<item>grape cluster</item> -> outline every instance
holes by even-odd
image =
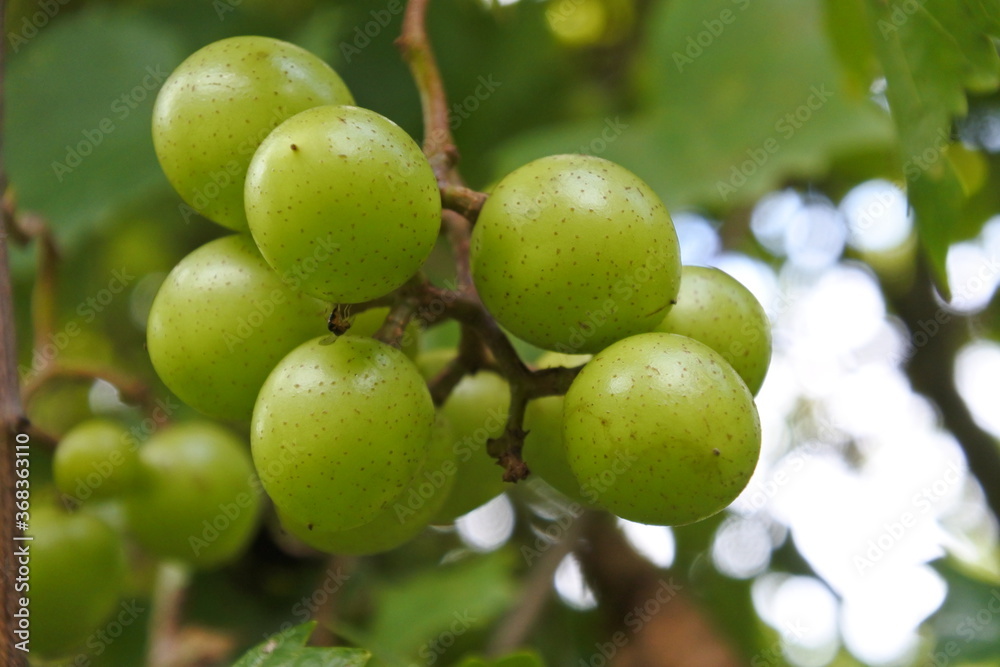
[[[419,351],[414,330],[407,329],[402,350],[373,336],[390,312],[362,302],[397,303],[437,243],[443,204],[436,175],[418,145],[392,121],[357,105],[336,73],[307,52],[271,38],[238,37],[211,44],[191,56],[167,80],[156,103],[153,130],[158,159],[182,198],[198,212],[238,233],[210,242],[183,259],[168,276],[150,308],[148,349],[159,378],[183,400],[206,415],[249,423],[253,464],[285,530],[321,551],[364,554],[390,549],[410,539],[429,523],[446,523],[504,492],[503,474],[488,451],[491,441],[524,431],[511,421],[514,378],[486,351],[484,369],[466,374],[436,407],[428,384],[453,365],[457,350]],[[771,353],[767,315],[747,289],[717,269],[681,266],[677,236],[667,209],[648,185],[620,165],[593,156],[559,155],[533,161],[501,179],[483,203],[467,246],[474,303],[506,331],[547,352],[534,367],[582,366],[565,395],[536,397],[525,405],[523,460],[539,476],[570,498],[636,521],[668,525],[694,522],[722,510],[741,492],[756,466],[761,432],[753,397],[763,381]],[[326,335],[327,315],[342,317],[348,303],[360,310],[346,336]],[[151,516],[176,492],[151,483]],[[148,534],[144,539],[169,552],[175,546]]]
[[[228,430],[210,421],[191,421],[162,427],[141,444],[121,422],[95,417],[77,424],[62,437],[53,459],[53,478],[66,504],[80,505],[78,511],[68,512],[63,505],[50,501],[32,510],[28,533],[32,538],[29,598],[32,615],[32,650],[47,656],[62,656],[78,647],[106,621],[126,589],[128,574],[127,544],[138,546],[147,555],[199,569],[213,568],[234,560],[245,549],[257,528],[262,496],[255,486],[253,466],[245,443]]]

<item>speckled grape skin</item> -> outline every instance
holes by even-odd
[[[87,420],[75,426],[61,438],[53,458],[53,476],[59,490],[81,502],[90,498],[110,498],[125,493],[135,485],[140,474],[139,460],[134,445],[135,441],[121,423],[108,419],[96,418]]]
[[[277,361],[300,343],[326,331],[327,305],[300,292],[292,291],[266,264],[248,235],[242,234],[220,238],[200,247],[180,261],[161,286],[151,307],[147,328],[147,346],[153,366],[164,383],[187,404],[212,417],[249,421],[258,391]]]
[[[284,120],[301,111],[321,105],[354,103],[353,97],[337,73],[316,56],[293,44],[265,37],[239,36],[214,42],[193,53],[169,76],[159,92],[153,111],[153,139],[159,161],[170,182],[185,201],[200,213],[220,224],[238,231],[247,230],[243,199],[243,189],[246,171],[254,152],[269,132]]]
[[[695,266],[683,266],[681,284],[676,304],[655,330],[664,332],[680,334],[696,339],[717,351],[731,364],[744,380],[751,392],[756,395],[762,385],[769,366],[771,354],[771,334],[769,318],[763,308],[753,295],[742,283],[719,269]]]
[[[30,544],[30,589],[26,592],[29,598],[31,626],[30,649],[32,653],[52,657],[60,657],[81,646],[91,634],[99,629],[117,606],[125,585],[126,563],[121,536],[96,516],[80,512],[70,514],[53,507],[44,507],[40,503],[32,508],[30,526],[26,533],[34,539],[23,544]]]
[[[138,451],[144,471],[143,488],[125,499],[130,531],[142,546],[158,557],[179,560],[198,568],[213,568],[234,560],[248,544],[257,528],[261,505],[261,496],[254,484],[254,471],[246,443],[225,428],[208,421],[191,421],[178,423],[156,432]]]
[[[419,146],[396,124],[375,112],[351,106],[326,106],[305,111],[284,122],[264,140],[251,162],[245,186],[245,201],[250,230],[266,261],[280,273],[298,276],[303,291],[331,301],[354,303],[383,296],[401,285],[418,271],[433,248],[440,227],[441,203],[436,179]]]
[[[495,188],[480,212],[471,240],[470,256],[473,278],[483,302],[499,323],[517,336],[544,349],[568,353],[594,353],[620,338],[652,330],[663,318],[677,294],[680,275],[679,246],[672,221],[665,207],[649,186],[623,167],[601,158],[579,155],[559,155],[538,159],[507,175]]]
[[[446,524],[480,506],[504,492],[508,485],[503,480],[503,471],[487,451],[489,439],[499,437],[505,429],[510,403],[509,385],[501,376],[489,371],[481,371],[464,377],[454,388],[440,410],[452,426],[457,469],[457,480],[443,505],[433,518],[433,523]],[[455,350],[434,350],[419,357],[417,363],[426,379],[430,379],[455,356]]]
[[[738,375],[718,353],[694,339],[667,333],[648,333],[627,338],[603,350],[588,363],[566,393],[564,416],[564,437],[570,467],[583,486],[604,507],[623,518],[640,523],[664,525],[682,525],[704,519],[724,509],[739,495],[753,474],[759,455],[761,436],[759,420],[753,398]]]
[[[549,396],[529,401],[525,411],[524,427],[527,432],[522,457],[528,465],[532,475],[537,476],[572,500],[582,504],[590,504],[569,466],[566,455],[563,438],[563,416],[564,396]],[[550,352],[543,355],[534,364],[537,368],[578,367],[590,360],[590,355],[569,355]]]
[[[426,526],[445,501],[455,481],[455,456],[452,450],[453,438],[451,428],[446,419],[440,416],[435,421],[428,458],[415,477],[397,497],[371,521],[355,528],[339,531],[324,530],[319,526],[307,527],[290,516],[285,516],[280,507],[275,508],[286,530],[314,548],[328,553],[358,555],[364,555],[388,551],[416,537]]]
[[[371,338],[343,336],[324,346],[322,337],[302,344],[279,362],[262,388],[253,415],[251,438],[254,461],[265,490],[286,515],[304,526],[315,525],[322,530],[343,531],[371,521],[411,482],[428,455],[435,408],[425,383],[413,363],[401,351]]]

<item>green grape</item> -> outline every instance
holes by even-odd
[[[456,385],[440,410],[452,425],[457,471],[455,484],[443,505],[433,518],[433,523],[448,523],[489,501],[504,492],[506,485],[502,478],[503,472],[494,458],[488,454],[487,443],[489,439],[500,437],[505,430],[510,404],[509,384],[501,377],[489,370],[466,376]],[[420,357],[417,363],[426,378],[430,378],[440,371],[454,355],[454,351],[436,350]]]
[[[365,336],[370,337],[376,333],[382,325],[390,311],[390,307],[379,307],[366,310],[353,316],[351,327],[345,335]],[[415,320],[411,320],[404,330],[400,348],[409,358],[415,359],[419,351],[420,337],[420,326]]]
[[[191,55],[167,78],[155,101],[152,126],[155,150],[166,176],[180,195],[193,209],[220,224],[238,231],[247,229],[243,198],[243,188],[248,166],[257,147],[276,126],[296,113],[321,105],[354,103],[353,97],[337,73],[316,56],[293,44],[266,37],[238,36],[211,43]]]
[[[702,343],[683,336],[655,332],[630,337],[608,347],[588,362],[566,393],[564,411],[564,440],[569,463],[586,496],[624,519],[647,524],[681,525],[707,518],[728,506],[746,486],[758,461],[761,437],[759,420],[753,398],[739,375],[718,353]]]
[[[563,414],[564,396],[548,396],[530,401],[526,407],[524,425],[527,434],[525,438],[523,455],[532,475],[536,475],[569,498],[582,504],[590,504],[568,464],[563,439]],[[572,355],[550,352],[543,355],[534,363],[538,368],[577,367],[590,360],[590,355]]]
[[[682,269],[681,288],[675,305],[655,330],[678,334],[698,340],[720,353],[740,375],[753,395],[759,391],[767,372],[771,355],[771,334],[768,316],[754,296],[743,284],[719,269],[685,265]]]
[[[261,501],[251,460],[246,444],[226,429],[206,420],[171,425],[156,433],[138,450],[144,474],[142,488],[126,499],[129,526],[137,541],[150,552],[162,558],[177,560],[201,568],[217,567],[235,559],[249,543],[256,530]]]
[[[436,178],[420,147],[398,125],[374,112],[351,106],[325,106],[302,112],[281,124],[264,140],[251,161],[246,180],[245,201],[250,230],[266,261],[280,273],[295,275],[306,293],[337,302],[352,303],[380,297],[401,286],[419,270],[433,248],[440,227],[441,203]]]
[[[27,534],[33,538],[30,544],[30,578],[28,591],[31,625],[30,647],[32,652],[52,657],[66,655],[82,644],[90,634],[97,630],[115,608],[125,585],[126,563],[121,536],[101,520],[87,513],[67,513],[54,507],[41,507],[33,509]]]
[[[78,501],[84,501],[90,498],[103,499],[121,495],[133,489],[140,474],[140,467],[134,439],[120,423],[107,419],[90,419],[77,425],[63,436],[53,458],[53,476],[58,489]]]
[[[613,342],[627,336],[652,330],[663,318],[677,294],[680,280],[679,246],[671,218],[654,192],[630,171],[601,158],[579,155],[558,155],[540,159],[519,168],[501,180],[482,209],[471,238],[470,257],[473,278],[485,306],[501,325],[517,336],[541,348],[563,352],[596,352]]]
[[[247,235],[231,235],[211,242],[197,249],[179,262],[163,283],[152,304],[147,327],[147,346],[153,366],[164,383],[187,404],[212,417],[242,420],[249,420],[260,387],[275,364],[288,352],[302,342],[324,331],[329,308],[321,302],[289,288],[267,265]]]
[[[456,468],[452,430],[446,419],[439,415],[434,424],[427,460],[415,477],[395,499],[369,522],[358,527],[340,531],[327,531],[303,524],[291,516],[285,516],[280,507],[276,508],[282,523],[289,532],[315,548],[330,553],[362,555],[388,551],[412,539],[425,528],[448,496],[456,477]]]
[[[428,390],[413,362],[397,349],[370,338],[344,335],[327,345],[322,337],[302,344],[280,361],[263,385],[254,412],[251,432],[254,461],[265,489],[287,518],[320,531],[342,531],[370,522],[396,498],[414,478],[427,457],[435,409]]]

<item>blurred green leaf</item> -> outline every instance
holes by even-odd
[[[169,185],[161,172],[152,147],[150,120],[153,101],[165,78],[183,58],[182,48],[171,32],[136,13],[91,6],[47,26],[11,57],[7,84],[8,114],[5,137],[9,175],[22,207],[41,212],[49,218],[63,246],[72,245],[126,203]]]
[[[233,667],[364,667],[370,659],[370,653],[361,649],[305,647],[305,644],[316,626],[316,622],[311,621],[290,629],[269,639],[252,649],[237,662]]]
[[[990,664],[1000,663],[1000,581],[975,574],[956,561],[944,559],[931,564],[949,586],[944,603],[927,622],[934,631],[937,642],[934,653],[944,655],[950,661],[963,664],[974,661],[986,661]],[[960,656],[958,661],[953,660]]]
[[[463,660],[456,664],[456,667],[545,667],[546,664],[538,654],[533,651],[524,651],[511,654],[492,661],[488,661],[482,658],[474,656],[467,656]]]
[[[660,5],[650,18],[643,60],[647,105],[639,114],[593,118],[526,137],[510,147],[503,165],[505,169],[552,152],[588,152],[619,162],[647,180],[671,208],[702,206],[716,210],[751,201],[790,178],[810,178],[824,175],[836,157],[892,145],[892,126],[887,114],[868,99],[868,94],[848,78],[827,35],[823,0],[789,3],[778,0],[678,0]]]
[[[506,552],[499,552],[465,562],[419,573],[406,580],[379,592],[376,617],[370,631],[370,639],[381,651],[400,656],[410,656],[420,652],[435,656],[454,639],[474,628],[484,626],[499,616],[514,598],[515,590],[512,555]]]
[[[868,0],[870,28],[887,83],[886,95],[897,130],[903,170],[921,241],[933,268],[940,291],[947,297],[948,289],[945,262],[949,245],[956,239],[952,231],[960,217],[966,194],[948,152],[951,142],[951,125],[953,117],[966,115],[968,108],[966,89],[981,92],[995,89],[1000,82],[1000,59],[988,33],[996,33],[1000,4],[997,0],[931,0],[887,3],[876,0]]]

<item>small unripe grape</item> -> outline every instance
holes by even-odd
[[[97,517],[81,512],[70,514],[54,507],[40,507],[32,509],[29,528],[25,533],[33,538],[27,545],[30,550],[30,586],[28,593],[31,624],[30,647],[32,651],[52,658],[68,654],[84,642],[90,634],[98,630],[115,608],[125,584],[126,564],[121,536]]]
[[[695,266],[683,266],[681,284],[676,304],[655,330],[678,334],[698,340],[720,353],[741,376],[753,395],[759,391],[767,372],[771,355],[771,330],[767,314],[753,295],[743,284],[719,269]]]
[[[594,499],[586,498],[579,482],[570,469],[565,450],[563,436],[563,416],[564,396],[548,396],[530,401],[526,407],[524,422],[524,427],[527,432],[524,443],[523,457],[531,472],[574,501],[587,504],[593,503]],[[569,367],[578,367],[589,361],[591,355],[571,355],[549,352],[538,359],[535,364],[538,368]]]
[[[563,352],[595,352],[626,336],[650,331],[663,319],[678,291],[680,276],[679,246],[671,217],[655,193],[641,179],[622,167],[601,158],[581,155],[556,155],[533,161],[503,178],[482,208],[472,235],[470,250],[471,271],[482,302],[502,326],[517,336],[541,348]]]
[[[440,226],[441,200],[435,175],[417,143],[392,121],[374,112],[351,106],[325,106],[305,111],[285,121],[264,140],[251,161],[245,185],[245,201],[250,230],[266,261],[280,273],[291,273],[300,277],[302,291],[335,302],[354,303],[383,296],[402,285],[419,270],[434,246]]]
[[[642,524],[681,525],[707,518],[728,506],[746,486],[756,466],[762,437],[754,399],[737,373],[718,353],[702,343],[683,336],[655,332],[630,337],[612,345],[596,355],[577,376],[566,395],[564,410],[564,436],[569,465],[582,486],[600,505],[623,518]]]
[[[488,452],[488,440],[500,437],[504,432],[509,411],[510,399],[509,385],[501,376],[489,371],[480,371],[472,375],[466,375],[454,388],[440,410],[451,424],[454,435],[454,451],[457,467],[456,481],[444,504],[433,518],[433,523],[448,523],[500,495],[507,486],[503,479],[503,470]],[[420,356],[417,362],[426,378],[434,377],[454,355],[454,351],[436,351]]]
[[[187,404],[212,417],[241,420],[250,419],[258,391],[274,365],[298,344],[325,331],[329,307],[316,299],[292,290],[263,260],[252,240],[246,234],[223,237],[202,246],[181,260],[164,281],[153,302],[148,318],[147,342],[150,359],[163,382]]]
[[[53,459],[53,476],[58,489],[78,501],[84,501],[89,498],[104,499],[124,494],[133,488],[140,473],[140,469],[135,440],[120,423],[107,419],[97,418],[82,422],[66,433],[60,441]]]
[[[138,451],[144,471],[141,489],[127,498],[127,510],[130,529],[139,543],[154,555],[167,559],[174,559],[201,568],[210,568],[224,564],[236,558],[248,544],[256,529],[261,502],[247,445],[229,431],[211,422],[196,421],[173,425],[156,432]]]
[[[399,495],[369,522],[357,527],[341,531],[322,530],[319,526],[308,526],[283,513],[280,507],[276,508],[282,523],[289,532],[316,549],[330,553],[362,555],[388,551],[416,537],[428,524],[447,498],[456,478],[455,456],[452,450],[453,438],[451,427],[441,415],[435,421],[427,459],[415,477]]]
[[[254,462],[265,490],[288,519],[324,531],[341,531],[369,523],[411,483],[427,457],[435,411],[427,386],[411,360],[397,349],[370,338],[343,335],[330,344],[323,344],[325,337],[304,343],[281,360],[263,385],[254,412],[251,431]]]
[[[153,136],[156,152],[165,174],[182,198],[195,210],[218,223],[238,231],[247,229],[243,197],[244,182],[248,166],[257,147],[276,126],[298,112],[321,105],[354,103],[353,98],[338,74],[316,56],[295,45],[271,38],[255,36],[238,36],[211,43],[190,56],[169,76],[158,94],[153,112]]]

